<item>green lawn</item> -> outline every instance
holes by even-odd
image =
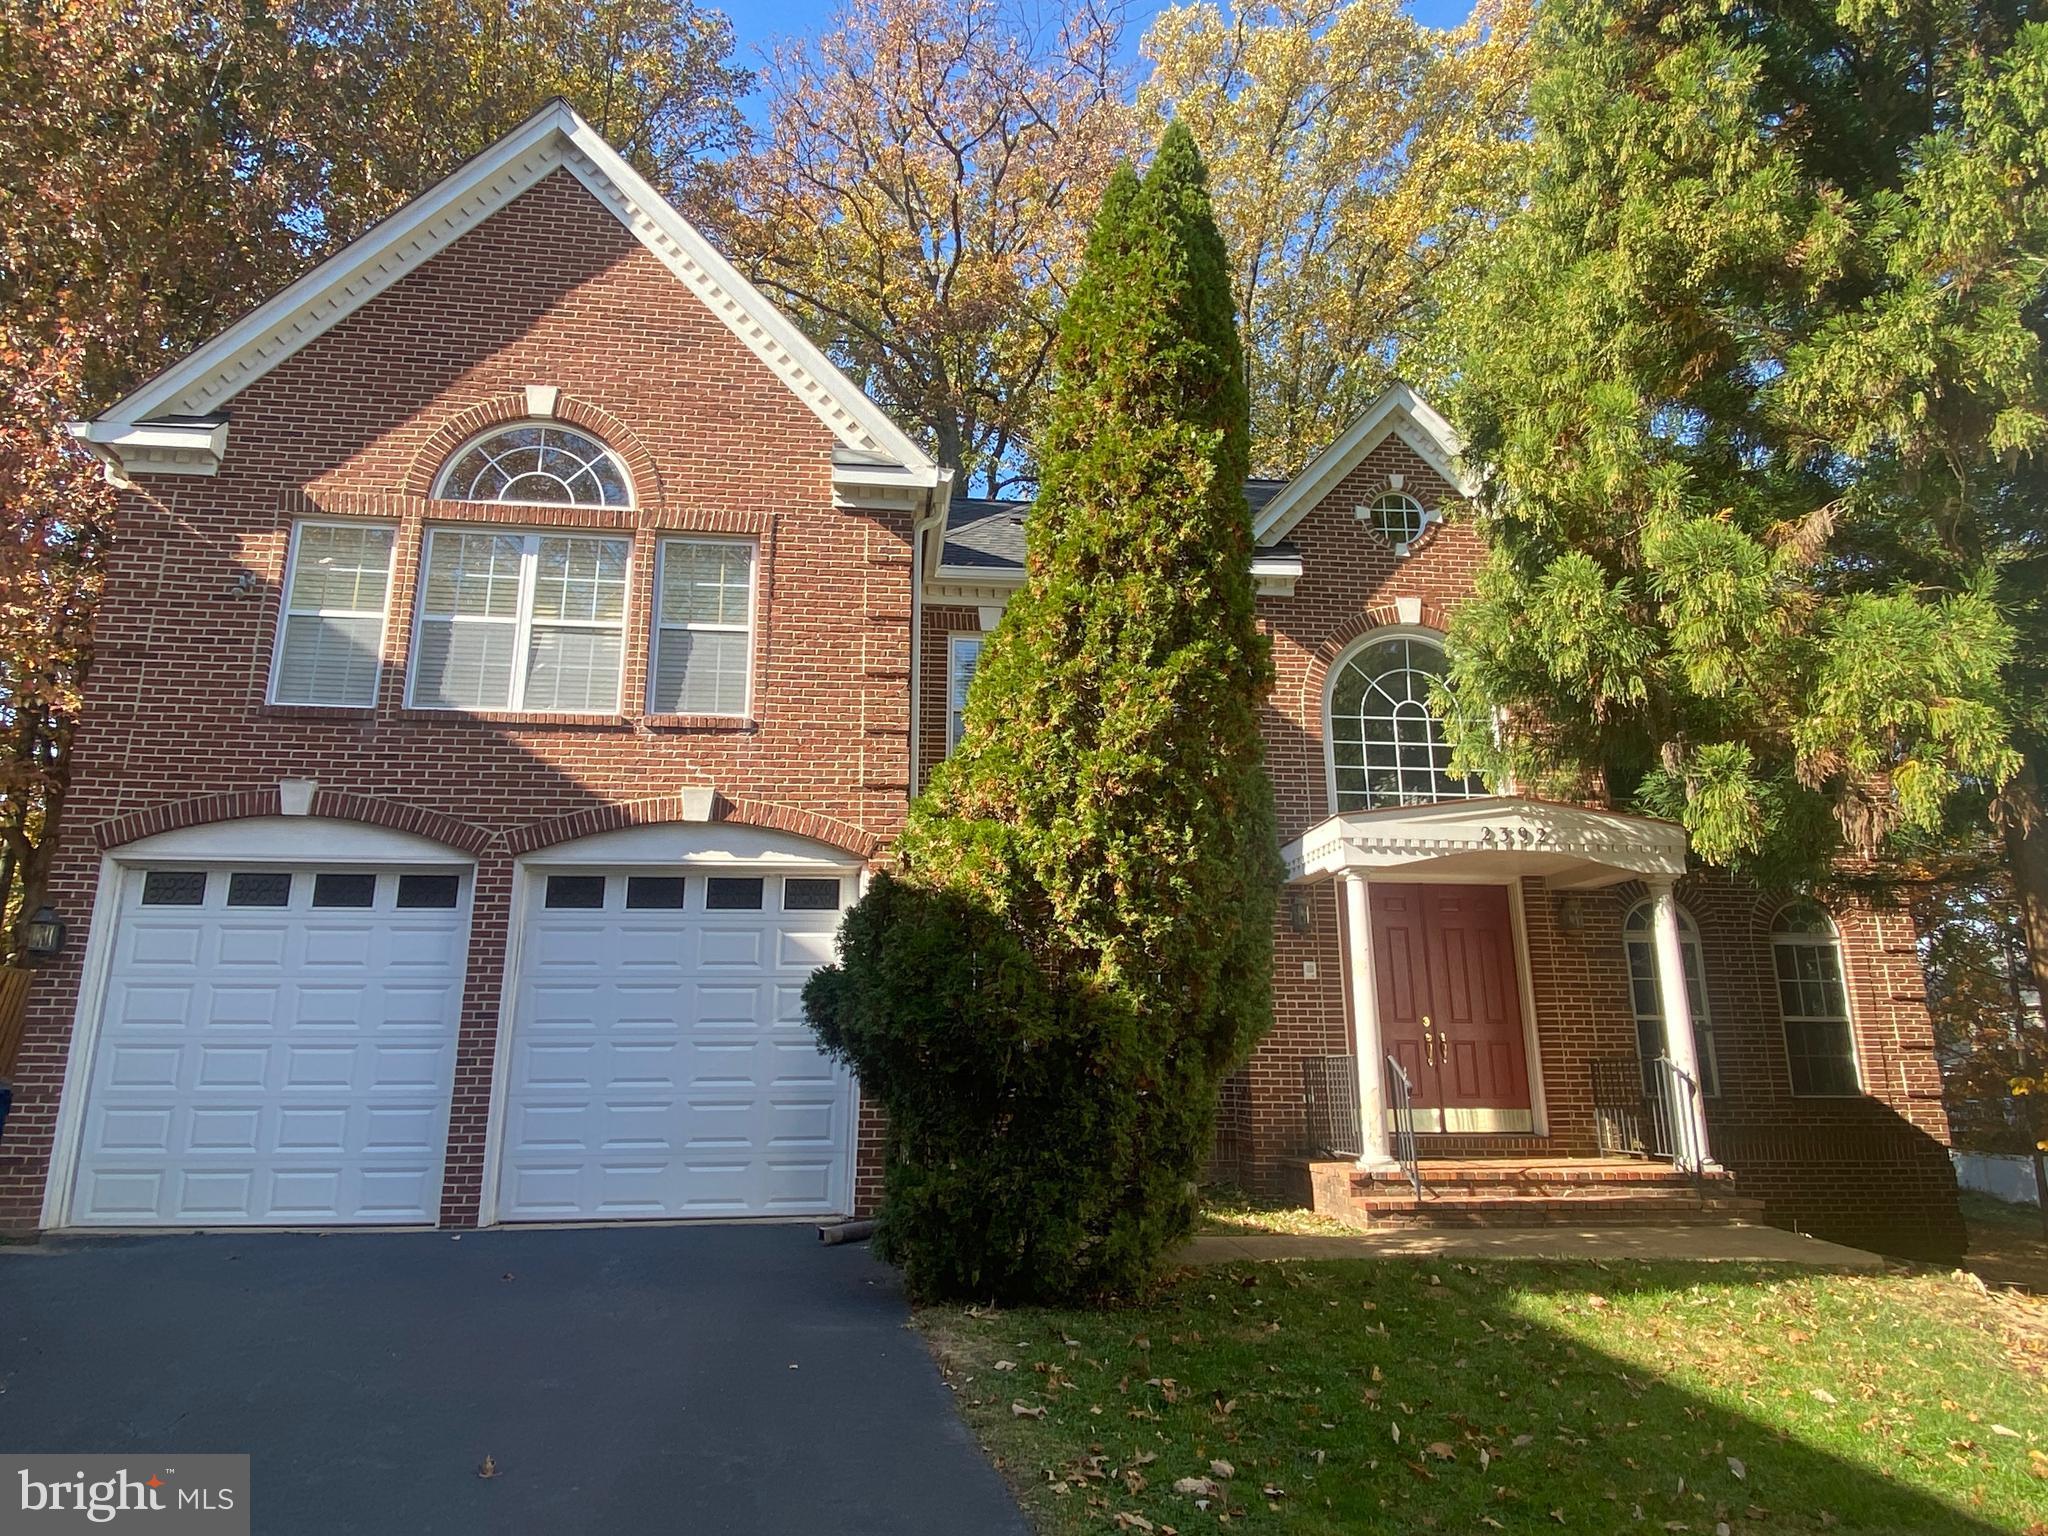
[[[1966,1280],[1929,1274],[1838,1275],[1760,1266],[1486,1263],[1433,1260],[1241,1265],[1182,1272],[1148,1305],[1104,1312],[930,1308],[918,1314],[965,1412],[1045,1532],[1684,1532],[2030,1532],[2048,1536],[2048,1322],[2035,1301],[1984,1295]]]

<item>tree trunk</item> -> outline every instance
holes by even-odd
[[[2044,802],[2042,786],[2048,775],[2048,753],[2029,747],[2021,769],[2006,793],[2016,810],[2006,817],[2003,833],[2007,864],[2010,871],[2033,985],[2037,993],[2037,1008],[2048,998],[2048,802]]]

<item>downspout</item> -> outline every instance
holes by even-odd
[[[920,774],[922,641],[923,637],[923,586],[926,561],[926,540],[932,530],[943,526],[950,503],[954,471],[941,468],[923,514],[912,521],[912,607],[910,633],[908,724],[908,776],[907,799],[914,800],[919,790]]]

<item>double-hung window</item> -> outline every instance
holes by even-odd
[[[1783,910],[1772,925],[1771,939],[1792,1091],[1800,1096],[1852,1096],[1862,1092],[1839,938],[1831,918],[1815,904],[1801,901]]]
[[[271,682],[271,699],[275,703],[367,708],[376,703],[395,531],[389,526],[308,522],[294,526]]]
[[[657,597],[648,708],[654,714],[744,716],[749,708],[752,643],[754,549],[750,542],[729,539],[671,538],[660,541]]]
[[[948,754],[956,749],[962,735],[968,691],[979,663],[985,636],[977,634],[954,634],[949,642],[947,741]]]
[[[609,714],[619,711],[630,539],[598,535],[507,532],[436,528],[427,537],[410,695],[414,708]]]

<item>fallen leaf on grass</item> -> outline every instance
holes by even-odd
[[[1838,1401],[1835,1396],[1823,1388],[1813,1388],[1810,1393],[1813,1399],[1827,1405],[1834,1405]]]
[[[1208,1477],[1185,1477],[1177,1480],[1173,1485],[1173,1492],[1183,1496],[1211,1499],[1223,1497],[1224,1490],[1218,1483]]]
[[[1126,1511],[1119,1511],[1114,1515],[1112,1523],[1116,1528],[1146,1532],[1153,1532],[1157,1529],[1153,1523],[1141,1515]]]
[[[995,1361],[992,1368],[996,1371],[1001,1372],[1014,1371],[1017,1367],[1017,1362],[1005,1359]]]
[[[1233,1464],[1225,1460],[1213,1460],[1208,1464],[1211,1475],[1226,1480],[1235,1476],[1235,1468]]]
[[[1732,1475],[1738,1480],[1746,1480],[1746,1464],[1739,1458],[1729,1456],[1727,1464]]]
[[[1036,1419],[1041,1419],[1046,1416],[1047,1410],[1044,1406],[1032,1406],[1019,1402],[1012,1402],[1011,1409],[1014,1417],[1028,1417]]]
[[[1425,1448],[1426,1454],[1441,1460],[1451,1461],[1456,1459],[1456,1452],[1452,1445],[1444,1441],[1430,1442]]]

